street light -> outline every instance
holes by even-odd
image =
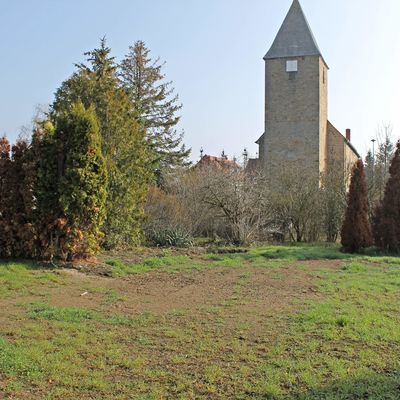
[[[242,154],[243,156],[244,166],[246,166],[248,161],[248,152],[246,148],[244,148],[244,150]]]
[[[375,145],[376,139],[373,139],[371,140],[372,144],[373,152],[372,150],[373,162],[373,169],[375,165]]]

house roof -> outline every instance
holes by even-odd
[[[227,158],[221,157],[216,156],[204,155],[201,159],[197,164],[199,166],[209,166],[211,165],[219,167],[235,167],[233,168],[239,167],[235,160],[228,160]]]
[[[306,56],[322,56],[313,34],[304,13],[298,0],[294,0],[284,21],[271,47],[265,56],[264,60],[270,59]]]

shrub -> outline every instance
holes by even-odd
[[[18,139],[11,149],[11,159],[10,156],[10,146],[6,138],[2,138],[0,142],[0,188],[1,192],[0,209],[0,255],[8,257],[34,257],[36,254],[36,231],[33,222],[34,200],[32,193],[37,171],[34,165],[35,161],[32,158],[32,149],[28,142],[24,140]]]
[[[185,247],[192,244],[192,236],[191,221],[187,214],[186,210],[182,205],[179,198],[176,195],[167,193],[160,188],[154,187],[149,191],[146,208],[147,218],[147,222],[145,226],[145,235],[148,242],[157,246],[172,246]]]
[[[0,257],[9,256],[11,251],[11,234],[9,224],[10,226],[10,209],[9,211],[10,203],[9,198],[10,192],[9,183],[9,176],[11,167],[10,152],[10,143],[6,137],[2,137],[0,140]]]
[[[154,245],[164,247],[188,247],[193,245],[193,241],[191,235],[186,231],[179,227],[174,228],[158,229],[152,229],[146,232],[146,236],[149,242]]]

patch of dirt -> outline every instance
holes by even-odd
[[[105,309],[98,301],[109,293],[114,293],[121,301],[109,301],[107,308],[111,311],[132,314],[147,312],[158,314],[164,314],[176,310],[184,310],[192,313],[202,308],[222,306],[228,308],[233,305],[237,314],[253,315],[251,314],[267,315],[281,311],[285,308],[290,307],[294,300],[316,296],[313,271],[323,268],[337,268],[341,266],[341,261],[317,261],[298,262],[284,267],[271,269],[246,267],[240,268],[217,268],[194,272],[170,273],[156,271],[149,273],[134,275],[123,278],[108,278],[88,275],[75,270],[67,269],[62,271],[71,283],[51,292],[51,301],[54,305],[65,306],[86,307],[96,309]]]
[[[157,271],[120,278],[113,278],[86,274],[74,269],[63,269],[58,271],[64,279],[62,284],[51,285],[43,284],[39,292],[20,296],[17,303],[13,297],[3,302],[0,312],[0,323],[4,328],[13,323],[20,313],[25,313],[25,308],[18,305],[41,302],[60,307],[78,307],[106,313],[115,313],[134,316],[143,313],[149,312],[160,316],[176,312],[202,320],[207,314],[211,320],[223,315],[225,326],[237,331],[243,325],[251,326],[254,334],[266,328],[264,322],[271,318],[297,309],[308,300],[319,296],[316,290],[314,271],[326,268],[339,268],[343,263],[339,260],[327,261],[317,260],[313,261],[296,262],[279,268],[256,268],[249,266],[238,268],[229,268],[223,267],[190,272],[170,273]]]

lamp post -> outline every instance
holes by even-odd
[[[376,139],[373,139],[371,140],[372,144],[372,149],[373,165],[373,171],[375,168],[375,145]]]
[[[242,154],[243,155],[243,159],[244,167],[246,167],[248,162],[248,152],[246,148],[244,148],[244,150]]]

